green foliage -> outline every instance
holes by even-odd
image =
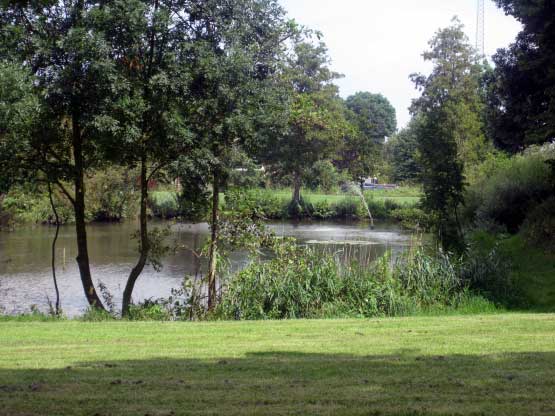
[[[511,307],[522,305],[522,293],[516,285],[511,275],[511,260],[503,251],[496,242],[492,245],[480,243],[480,241],[475,239],[470,245],[465,254],[464,262],[461,264],[460,273],[462,279],[471,290],[487,299],[500,305]]]
[[[516,234],[526,217],[534,207],[553,195],[555,190],[551,178],[552,173],[550,166],[545,162],[555,157],[555,147],[552,143],[539,147],[532,146],[524,152],[516,155],[511,158],[501,157],[494,160],[485,162],[484,167],[476,178],[474,183],[467,189],[466,199],[465,216],[479,227],[495,230],[500,228]]]
[[[474,151],[483,139],[480,117],[482,106],[479,82],[483,68],[478,64],[478,58],[468,40],[459,21],[455,18],[452,26],[438,31],[430,43],[430,50],[423,54],[424,59],[432,62],[434,66],[432,72],[429,76],[414,74],[411,77],[416,86],[422,90],[422,96],[413,102],[411,109],[414,116],[419,117],[417,131],[419,159],[422,170],[421,175],[425,196],[423,200],[423,207],[430,215],[438,239],[446,250],[463,251],[462,231],[457,212],[459,205],[463,202],[464,172],[465,163],[474,164],[481,155],[475,155]]]
[[[136,212],[137,204],[137,196],[135,190],[135,177],[132,173],[116,167],[111,167],[104,170],[99,170],[86,179],[87,192],[85,200],[87,205],[86,218],[90,221],[117,221],[133,218]],[[2,209],[12,213],[16,221],[22,222],[51,224],[55,221],[46,190],[42,183],[14,186],[2,201]],[[73,205],[62,193],[54,189],[54,201],[57,208],[61,223],[70,223],[75,221]]]
[[[177,218],[181,213],[179,203],[180,197],[176,192],[166,191],[152,191],[149,196],[149,207],[154,217],[165,219]]]
[[[551,197],[533,208],[528,214],[522,226],[522,234],[527,240],[536,246],[547,248],[555,249],[555,197]]]
[[[96,322],[113,321],[116,319],[114,315],[108,311],[93,307],[88,307],[85,312],[80,318],[80,320],[88,322]]]
[[[431,229],[432,224],[429,215],[424,211],[420,208],[416,207],[403,207],[392,210],[391,217],[400,222],[403,227],[407,229],[417,231],[421,231],[425,232]]]
[[[337,202],[332,205],[334,212],[334,218],[343,219],[348,219],[367,218],[368,215],[359,199],[352,197],[348,197],[350,198],[345,198]]]
[[[358,92],[346,99],[346,105],[356,116],[356,123],[361,133],[367,138],[378,144],[383,142],[385,137],[389,137],[397,130],[396,111],[387,98],[380,94],[374,94],[367,92]]]
[[[392,169],[391,177],[394,182],[417,182],[421,173],[421,168],[418,159],[418,147],[417,126],[419,118],[415,117],[410,121],[409,125],[391,138],[386,145],[387,152]]]
[[[310,248],[299,246],[290,241],[275,242],[271,259],[264,262],[254,262],[231,278],[223,292],[222,299],[215,316],[227,319],[278,319],[350,316],[390,316],[426,313],[435,310],[453,310],[461,306],[468,309],[481,308],[492,310],[492,304],[482,298],[476,300],[469,290],[476,290],[488,299],[506,294],[500,284],[501,280],[491,281],[490,275],[465,264],[445,253],[428,254],[422,249],[411,250],[393,263],[387,255],[372,264],[353,262],[344,266],[333,255],[320,253]]]
[[[555,33],[553,29],[555,22],[555,8],[552,2],[548,0],[527,1],[523,0],[496,0],[497,4],[522,23],[522,30],[518,35],[515,42],[507,48],[501,49],[492,57],[495,67],[488,79],[488,116],[490,132],[498,146],[513,152],[517,152],[532,144],[540,144],[551,141],[555,136],[555,75],[552,69],[555,65]]]
[[[333,163],[328,160],[322,160],[316,162],[306,174],[305,184],[312,190],[320,190],[324,192],[330,192],[337,189],[341,182],[345,181],[346,178],[338,172]]]
[[[397,130],[396,111],[385,97],[380,94],[372,94],[368,92],[359,92],[348,97],[345,102],[347,120],[354,126],[346,136],[342,148],[335,163],[349,173],[350,178],[357,182],[361,182],[366,178],[377,174],[380,156],[386,135],[388,138]]]
[[[274,137],[259,149],[259,159],[269,167],[272,173],[281,177],[291,175],[294,187],[293,202],[290,213],[300,212],[300,188],[317,162],[329,159],[336,154],[342,143],[343,138],[352,128],[345,118],[343,102],[338,95],[338,88],[332,82],[341,76],[331,70],[327,49],[323,42],[312,43],[308,38],[296,40],[291,54],[289,54],[283,76],[289,97],[285,125],[282,133]]]
[[[120,221],[126,218],[133,218],[137,210],[136,176],[133,171],[129,171],[120,167],[113,166],[109,168],[95,172],[86,182],[88,192],[86,196],[87,210],[94,221]]]
[[[256,252],[271,242],[272,235],[266,228],[262,221],[265,217],[263,212],[259,208],[257,201],[252,194],[242,189],[228,189],[225,198],[225,210],[220,218],[218,247],[224,256],[230,252],[236,250],[247,250],[250,252]]]
[[[27,185],[28,186],[17,186],[13,187],[3,200],[1,207],[11,213],[16,221],[34,223],[53,224],[55,221],[47,194],[39,188]],[[74,221],[73,208],[67,199],[55,192],[53,196],[57,208],[61,223],[68,223]]]
[[[139,304],[130,306],[129,313],[126,318],[132,321],[134,320],[139,321],[168,321],[172,318],[170,314],[167,309],[165,309],[163,305],[156,301],[151,299],[147,299]]]

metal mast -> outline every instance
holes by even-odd
[[[476,50],[481,56],[485,56],[485,0],[477,0],[477,17],[476,40]]]

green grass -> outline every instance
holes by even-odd
[[[73,321],[49,322],[0,322],[0,415],[254,415],[418,415],[422,414],[493,415],[555,415],[555,315],[502,314],[491,315],[361,320],[225,322],[199,323],[112,322],[92,323]]]
[[[417,188],[407,187],[402,187],[392,190],[380,190],[366,191],[364,192],[366,196],[372,196],[376,201],[385,200],[390,200],[402,204],[413,204],[418,203],[421,197],[421,193]],[[336,203],[348,198],[352,198],[357,196],[345,194],[341,192],[333,193],[329,193],[317,192],[303,189],[301,192],[302,197],[308,202],[313,204],[325,201],[329,203]],[[287,201],[291,199],[292,195],[292,190],[288,189],[282,189],[278,190],[268,190],[269,194]]]
[[[517,235],[505,240],[501,242],[501,247],[512,261],[512,274],[518,285],[522,289],[526,299],[529,303],[531,308],[537,311],[548,312],[555,312],[555,253],[539,248],[530,246],[523,238]]]

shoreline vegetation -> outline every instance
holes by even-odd
[[[359,196],[347,191],[302,191],[302,210],[294,214],[290,212],[291,190],[282,188],[273,189],[251,188],[244,191],[255,206],[260,216],[268,220],[336,220],[369,221],[368,213]],[[364,197],[370,211],[375,219],[396,222],[406,229],[425,231],[429,225],[425,213],[418,207],[422,192],[415,186],[401,186],[391,190],[368,190],[363,192]],[[108,185],[109,179],[103,177],[100,184],[95,184],[89,192],[89,200],[87,218],[89,222],[117,222],[133,219],[137,216],[138,196],[136,188]],[[16,227],[20,224],[51,224],[54,220],[47,194],[32,189],[16,188],[6,195],[0,203],[0,211],[5,218],[3,222],[6,229]],[[150,191],[148,203],[149,217],[157,219],[173,219],[186,221],[191,219],[186,206],[181,205],[180,201],[185,200],[171,185],[157,187]],[[59,209],[62,223],[73,223],[71,208],[58,196]],[[221,192],[220,207],[222,211],[226,212],[225,192]],[[200,216],[196,216],[195,220],[208,221],[207,212]],[[107,173],[100,173],[101,178]]]

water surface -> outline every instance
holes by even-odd
[[[0,231],[0,308],[5,314],[28,312],[33,304],[43,310],[47,309],[48,299],[55,300],[50,266],[51,244],[55,227],[44,226],[21,227],[12,232]],[[319,249],[336,251],[347,250],[353,255],[369,258],[377,258],[389,250],[396,254],[405,249],[411,242],[411,234],[400,231],[395,225],[377,223],[372,231],[367,224],[355,224],[324,222],[305,223],[282,222],[268,224],[277,235],[295,237],[303,244],[310,244]],[[167,297],[173,288],[178,287],[184,276],[202,272],[206,264],[194,253],[199,252],[209,235],[208,224],[182,224],[157,222],[152,226],[171,227],[171,244],[177,248],[164,259],[162,271],[156,272],[152,266],[147,266],[136,284],[134,295],[135,302],[147,298]],[[127,222],[119,224],[92,224],[87,227],[92,274],[96,284],[102,282],[115,297],[115,302],[119,304],[127,276],[137,260],[137,242],[132,236],[137,228],[137,223]],[[58,279],[64,312],[70,316],[78,315],[87,307],[75,259],[76,255],[74,226],[65,226],[61,228],[56,252]],[[230,257],[233,270],[242,267],[248,262],[247,253],[237,252]]]

